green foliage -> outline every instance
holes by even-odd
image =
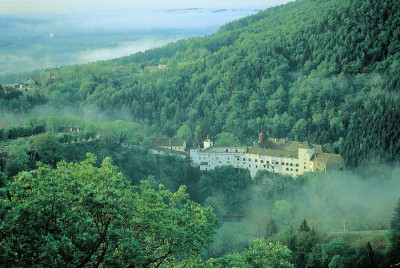
[[[2,188],[7,184],[8,180],[7,181],[7,176],[4,172],[0,171],[0,188]]]
[[[389,231],[387,235],[387,239],[388,243],[386,249],[386,254],[390,263],[392,264],[396,264],[400,262],[400,232],[398,229],[394,229]]]
[[[291,255],[291,251],[285,246],[280,245],[279,242],[275,244],[271,243],[267,243],[261,239],[256,239],[254,243],[253,247],[246,250],[243,253],[245,260],[253,267],[295,267],[290,263]]]
[[[286,246],[280,245],[278,241],[278,243],[268,243],[262,239],[256,239],[253,246],[245,250],[239,254],[238,253],[225,256],[215,259],[209,259],[206,264],[210,267],[268,267],[295,267],[290,262],[291,256],[291,252]]]
[[[383,93],[373,93],[366,97],[365,103],[354,112],[349,126],[349,130],[342,149],[342,153],[345,158],[348,166],[353,167],[360,165],[364,167],[379,164],[383,162],[392,163],[398,163],[400,160],[400,144],[398,141],[400,137],[399,125],[400,111],[398,104],[400,101],[400,96],[396,93]]]
[[[355,257],[355,252],[353,248],[342,238],[340,238],[331,240],[329,243],[322,245],[322,265],[326,267],[326,266],[333,267],[349,267],[354,262],[353,258]]]
[[[0,140],[5,140],[16,139],[22,137],[27,137],[44,132],[44,129],[39,127],[40,126],[36,126],[34,127],[25,125],[23,126],[9,126],[2,128],[0,128]]]
[[[283,200],[279,200],[274,203],[274,208],[272,212],[274,219],[282,226],[286,226],[290,223],[290,219],[292,218],[293,209],[293,205],[288,202],[289,201]]]
[[[207,172],[202,172],[199,182],[201,196],[205,197],[208,196],[213,196],[223,200],[226,212],[231,215],[243,215],[245,211],[245,205],[247,204],[248,196],[243,194],[253,183],[247,170],[239,170],[229,166],[223,166]]]
[[[128,122],[122,120],[118,120],[113,122],[107,122],[102,124],[100,130],[99,138],[106,148],[110,149],[116,145],[120,145],[130,143],[138,143],[138,138],[144,136],[143,129],[141,125],[136,123]]]
[[[215,142],[215,146],[239,146],[240,144],[236,137],[231,133],[229,132],[222,132],[218,134],[217,133],[217,138]]]
[[[55,167],[57,162],[58,162],[64,158],[62,148],[62,144],[60,144],[57,138],[54,134],[48,132],[46,133],[37,135],[33,138],[32,145],[32,149],[34,152],[34,157],[38,156],[41,162],[51,165]]]
[[[176,137],[181,138],[186,141],[187,146],[188,145],[191,145],[191,141],[193,141],[194,137],[194,136],[191,129],[189,125],[185,123],[186,124],[181,125],[177,131],[177,133]]]
[[[31,146],[28,141],[27,141],[23,138],[19,138],[6,148],[8,157],[10,160],[7,166],[7,170],[10,177],[15,175],[19,172],[28,170],[28,164],[30,160],[28,153],[31,149]]]
[[[387,235],[387,237],[388,243],[386,249],[386,253],[387,251],[388,258],[391,264],[395,264],[400,262],[400,198],[394,210],[394,214],[392,219],[391,222],[391,231],[390,229]]]
[[[266,224],[266,236],[267,238],[272,236],[277,233],[278,229],[275,221],[273,218],[270,218]]]
[[[397,204],[397,205],[394,210],[393,218],[391,219],[391,223],[390,225],[391,229],[400,230],[400,197]]]
[[[37,170],[21,173],[2,191],[8,195],[1,195],[0,218],[1,216],[0,239],[1,250],[0,257],[1,266],[100,266],[117,267],[128,266],[151,267],[161,265],[174,266],[196,257],[208,242],[216,224],[216,219],[210,208],[204,208],[189,200],[184,187],[172,194],[161,185],[157,190],[152,189],[146,182],[132,188],[107,157],[99,168],[93,166],[97,158],[89,154],[87,160],[77,163],[59,162],[56,170],[44,165],[39,165]]]

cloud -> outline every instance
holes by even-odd
[[[180,39],[180,37],[164,37],[166,38],[154,37],[149,36],[147,37],[136,41],[130,42],[124,42],[120,43],[117,47],[111,48],[105,48],[92,50],[88,49],[81,52],[77,55],[77,62],[81,63],[94,62],[100,60],[106,60],[120,57],[132,54],[140,51],[144,51],[148,49],[161,46],[176,40]]]
[[[229,8],[233,7],[237,8],[243,7],[247,8],[252,7],[262,7],[278,5],[289,2],[289,0],[250,0],[246,1],[238,0],[218,0],[220,1],[208,0],[197,1],[195,0],[187,0],[183,1],[179,0],[148,0],[144,1],[134,0],[129,1],[125,0],[116,0],[112,1],[106,0],[99,0],[95,1],[91,0],[10,0],[0,0],[1,6],[0,14],[14,14],[57,13],[66,14],[64,13],[85,12],[107,10],[112,12],[118,9],[163,8],[191,8],[195,7],[210,8]]]

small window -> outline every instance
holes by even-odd
[[[251,161],[251,159],[248,159],[248,161]]]
[[[228,149],[226,149],[226,152],[228,152]]]
[[[255,167],[258,168],[257,164]]]
[[[244,159],[243,157],[243,161],[246,161],[245,157]]]
[[[298,165],[300,164],[296,164],[296,167],[300,166]]]
[[[298,169],[296,169],[296,172],[298,172]]]
[[[240,159],[238,156],[236,160],[239,161]]]
[[[269,164],[269,161],[266,161],[267,164]]]
[[[290,165],[288,164],[290,163],[286,163],[286,166]]]
[[[304,169],[306,169],[306,166],[304,166]]]
[[[236,148],[235,152],[237,153],[238,151]]]
[[[256,160],[255,158],[255,162],[258,162],[257,158]]]
[[[283,162],[280,164],[285,165],[285,163]]]
[[[264,163],[264,160],[260,160],[261,163]]]
[[[293,166],[293,163],[290,163],[290,166]]]
[[[250,163],[249,166],[250,167],[251,167]]]
[[[289,169],[292,171],[293,171],[293,168]]]
[[[289,171],[289,168],[286,168],[286,171]]]

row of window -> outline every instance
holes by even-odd
[[[297,164],[281,162],[281,165],[291,166],[295,166],[297,167],[300,165],[298,164]],[[274,164],[279,165],[279,162],[277,161],[271,161],[271,164]],[[240,157],[236,157],[236,161],[240,161]],[[243,158],[242,161],[246,161],[246,158]],[[261,163],[264,163],[264,160],[260,160]],[[270,164],[270,161],[266,161],[267,164]],[[258,162],[258,159],[253,160],[256,162]],[[248,159],[249,163],[251,160],[252,159]],[[206,157],[204,157],[204,160],[206,160]],[[216,157],[216,160],[218,160],[218,157]],[[230,161],[230,159],[227,160]],[[218,162],[221,163],[221,161]]]
[[[299,167],[299,164],[295,164],[286,162],[281,162],[281,165],[284,166],[292,166]],[[271,161],[271,164],[279,165],[279,162],[277,161]],[[243,165],[246,165],[245,160],[246,162],[246,158],[243,158]],[[269,165],[270,163],[270,161],[266,161],[266,164]],[[235,160],[240,161],[240,158],[238,157],[235,158],[237,159]],[[260,160],[261,163],[264,164],[264,160]],[[227,163],[230,164],[230,159],[228,159]],[[204,160],[207,160],[207,157],[203,157]],[[253,160],[256,162],[258,162],[258,159]],[[216,160],[218,160],[218,157],[216,157]],[[251,159],[248,159],[248,161],[251,161]],[[219,161],[219,163],[222,163],[222,161]],[[306,169],[306,166],[304,166],[304,169]]]

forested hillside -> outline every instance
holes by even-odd
[[[0,174],[0,266],[97,267],[386,267],[400,262],[400,76],[400,2],[379,0],[298,0],[227,24],[210,36],[179,41],[163,47],[112,60],[0,77]],[[261,126],[266,136],[323,144],[325,150],[342,154],[348,170],[308,173],[293,177],[261,171],[252,179],[247,169],[223,167],[203,172],[183,156],[152,154],[150,136],[175,136],[199,145],[209,133],[217,145],[249,145],[257,139]]]
[[[268,9],[257,14],[227,24],[211,36],[180,41],[155,49],[110,61],[43,71],[39,81],[41,90],[29,98],[22,96],[12,100],[2,99],[1,107],[12,111],[27,110],[44,100],[37,96],[44,96],[49,104],[57,107],[94,108],[110,113],[124,108],[130,119],[148,125],[153,132],[172,137],[185,123],[191,128],[186,137],[190,145],[194,139],[199,144],[208,132],[213,136],[222,132],[231,132],[242,143],[250,144],[256,138],[261,124],[268,136],[325,144],[326,149],[342,154],[350,167],[370,160],[370,150],[372,146],[375,161],[398,161],[400,153],[399,135],[400,109],[391,109],[399,102],[400,52],[399,2],[381,0],[375,1],[351,0],[322,1],[300,0],[286,5]],[[158,64],[166,61],[166,68],[150,72],[144,67]],[[373,122],[360,129],[359,120]]]

